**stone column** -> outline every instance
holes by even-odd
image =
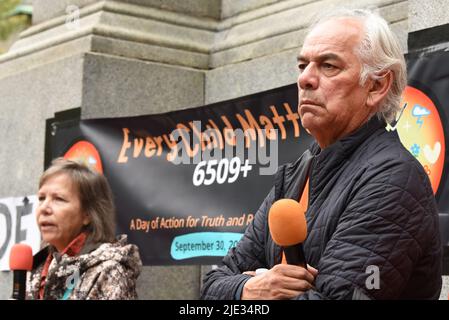
[[[0,187],[0,197],[20,196],[37,193],[38,179],[43,170],[44,158],[45,120],[53,117],[55,112],[81,107],[83,118],[88,118],[142,115],[204,105],[204,82],[208,61],[208,45],[212,38],[216,16],[219,12],[218,1],[203,0],[189,1],[155,1],[34,0],[33,26],[25,31],[7,54],[0,56],[0,134],[3,138],[0,154],[0,173],[2,180]],[[138,286],[139,297],[143,299],[198,299],[200,280],[200,266],[165,267],[144,267]],[[10,296],[11,276],[2,272],[0,280],[0,299]],[[80,16],[78,23],[71,18],[74,13]],[[74,11],[78,6],[79,12]]]

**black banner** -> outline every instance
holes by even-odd
[[[432,183],[432,187],[436,196],[440,213],[449,213],[449,185],[447,180],[448,154],[445,141],[448,133],[449,123],[449,52],[437,52],[407,57],[408,81],[408,86],[403,96],[403,102],[408,104],[397,126],[402,142],[421,163],[428,174]]]
[[[295,160],[311,143],[312,139],[301,126],[297,108],[297,89],[295,85],[285,87],[251,96],[198,108],[157,115],[81,121],[79,138],[73,136],[73,126],[60,127],[56,132],[57,140],[66,142],[67,146],[51,156],[62,155],[71,158],[82,159],[105,174],[113,189],[117,211],[118,233],[127,233],[131,242],[138,244],[144,264],[158,265],[171,264],[217,264],[231,247],[235,245],[273,184],[273,176],[279,164]]]

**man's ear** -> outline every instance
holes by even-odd
[[[391,87],[393,80],[394,75],[391,70],[388,70],[383,73],[379,75],[377,79],[372,79],[369,92],[368,91],[367,106],[371,109],[377,109],[379,104],[385,97],[389,91]]]

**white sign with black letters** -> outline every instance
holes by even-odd
[[[32,196],[22,197],[13,197],[0,199],[0,271],[4,271],[9,270],[9,258],[11,247],[16,243],[24,243],[30,245],[34,255],[39,249],[41,240],[41,236],[36,221],[36,209],[38,204],[38,200],[37,196],[33,195]]]

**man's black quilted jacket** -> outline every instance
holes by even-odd
[[[309,290],[297,299],[353,299],[359,297],[375,299],[438,299],[441,288],[442,253],[439,232],[437,208],[429,180],[421,165],[402,145],[396,132],[388,132],[383,122],[374,117],[355,133],[322,150],[315,144],[294,163],[281,166],[275,178],[275,186],[270,192],[259,209],[252,224],[248,226],[239,244],[224,257],[222,266],[208,273],[204,280],[201,294],[203,299],[234,299],[238,291],[249,277],[241,272],[261,268],[270,268],[281,261],[281,249],[273,241],[268,230],[268,212],[273,202],[280,198],[292,198],[297,200],[304,187],[310,167],[309,198],[309,208],[307,214],[308,237],[304,243],[304,249],[308,264],[318,269],[315,285],[316,290]],[[380,284],[379,290],[366,285],[369,276],[373,274],[369,266],[378,267]]]

